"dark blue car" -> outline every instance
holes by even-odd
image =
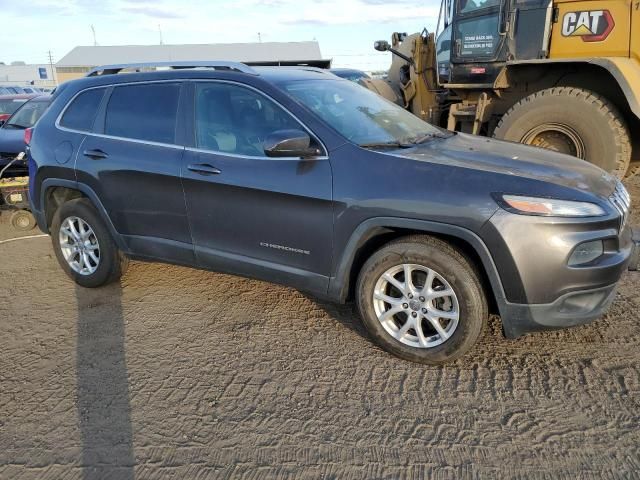
[[[25,150],[25,129],[33,127],[48,107],[51,99],[50,95],[42,95],[34,98],[22,104],[0,127],[0,170],[2,169],[20,153]],[[28,175],[26,162],[16,162],[3,173],[3,177]]]

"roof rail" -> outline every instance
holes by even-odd
[[[117,74],[126,69],[148,69],[161,67],[171,69],[184,69],[207,68],[223,70],[231,70],[253,75],[259,75],[254,69],[240,62],[226,61],[181,61],[179,62],[158,62],[138,63],[107,65],[96,67],[85,75],[88,77]]]

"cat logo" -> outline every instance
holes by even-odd
[[[600,42],[605,40],[615,27],[615,22],[611,14],[608,10],[597,10],[595,11],[587,11],[569,12],[565,14],[562,27],[562,35],[565,37],[581,37],[584,42]]]

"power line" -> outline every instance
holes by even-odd
[[[51,50],[49,50],[48,53],[48,58],[51,71],[53,79],[55,85],[57,85],[57,83],[55,71],[53,64],[53,55]]]

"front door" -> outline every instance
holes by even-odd
[[[507,51],[505,38],[507,34],[509,0],[457,0],[452,27],[453,33],[451,84],[492,84],[501,67],[498,63],[506,61]]]
[[[191,230],[198,262],[204,267],[296,286],[304,290],[326,292],[331,263],[333,224],[331,166],[317,138],[313,140],[324,153],[316,159],[284,158],[267,158],[262,143],[267,135],[277,130],[306,128],[288,112],[273,100],[251,88],[233,82],[194,82],[194,148],[187,148],[183,162],[182,173]]]

